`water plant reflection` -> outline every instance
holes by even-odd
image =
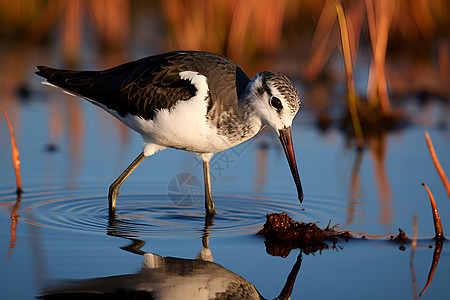
[[[388,137],[386,132],[380,132],[376,135],[367,137],[367,144],[370,157],[373,162],[373,175],[377,188],[378,197],[380,201],[380,209],[379,222],[383,224],[388,228],[387,232],[391,231],[391,226],[393,218],[392,205],[392,194],[386,168],[386,160],[388,145],[387,143]],[[354,220],[355,207],[358,203],[358,199],[360,196],[360,180],[359,175],[360,169],[365,153],[365,149],[357,149],[355,152],[355,160],[352,168],[349,187],[349,202],[347,210],[347,214],[346,225],[352,224]]]
[[[10,231],[10,244],[8,248],[7,261],[9,261],[12,255],[12,249],[16,248],[15,247],[15,244],[17,240],[17,227],[20,216],[18,212],[20,208],[20,204],[22,200],[21,197],[21,193],[18,193],[16,202],[12,208],[11,211],[10,216],[11,220]]]
[[[413,300],[417,299],[418,293],[417,283],[415,271],[414,266],[414,262],[415,252],[417,247],[418,229],[418,217],[416,213],[413,217],[413,238],[411,243],[410,262],[409,261],[411,276],[412,284],[412,288]]]
[[[442,252],[443,247],[443,243],[444,244],[442,239],[436,239],[436,243],[435,248],[433,253],[433,257],[432,262],[425,287],[424,287],[419,296],[421,297],[424,293],[431,283],[432,280],[439,261],[441,252]]]

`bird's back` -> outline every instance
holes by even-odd
[[[177,51],[148,57],[121,65],[113,68],[101,71],[81,71],[61,70],[43,66],[38,66],[37,74],[45,78],[51,84],[87,99],[97,104],[101,104],[114,111],[123,117],[128,114],[140,117],[147,120],[153,119],[157,111],[164,108],[169,109],[178,101],[190,100],[197,92],[195,85],[188,80],[180,77],[180,72],[195,72],[207,78],[209,90],[208,112],[212,111],[214,115],[219,114],[225,109],[235,109],[238,104],[238,95],[244,91],[249,79],[242,69],[233,62],[221,56],[211,53],[195,51]]]

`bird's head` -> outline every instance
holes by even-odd
[[[297,187],[298,197],[301,202],[303,199],[303,193],[296,163],[291,136],[291,127],[293,120],[299,109],[301,103],[299,94],[292,82],[282,73],[275,71],[265,71],[257,74],[248,85],[248,95],[252,98],[251,102],[256,113],[261,119],[263,124],[270,126],[279,137],[286,155],[293,177]]]

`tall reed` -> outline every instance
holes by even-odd
[[[11,145],[12,155],[12,159],[15,172],[16,182],[16,190],[17,194],[21,194],[23,190],[22,189],[22,184],[20,172],[20,160],[19,153],[14,133],[14,130],[8,113],[5,108],[4,112],[10,132]]]
[[[342,4],[340,0],[335,0],[335,4],[338,20],[340,31],[341,41],[344,58],[347,82],[348,96],[348,106],[351,117],[354,130],[357,140],[357,144],[358,148],[362,148],[364,145],[364,139],[358,112],[357,104],[359,100],[356,91],[353,76],[353,67],[352,56],[350,50],[349,31],[348,33],[347,19],[344,13]]]

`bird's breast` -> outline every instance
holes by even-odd
[[[180,101],[170,109],[162,109],[157,112],[152,120],[146,120],[137,116],[127,115],[123,118],[116,116],[133,129],[141,134],[146,144],[152,144],[199,153],[216,153],[230,148],[247,140],[255,135],[260,130],[254,126],[247,124],[240,130],[227,130],[223,128],[219,128],[207,119],[207,104],[205,100],[199,99],[192,99],[185,101]]]

